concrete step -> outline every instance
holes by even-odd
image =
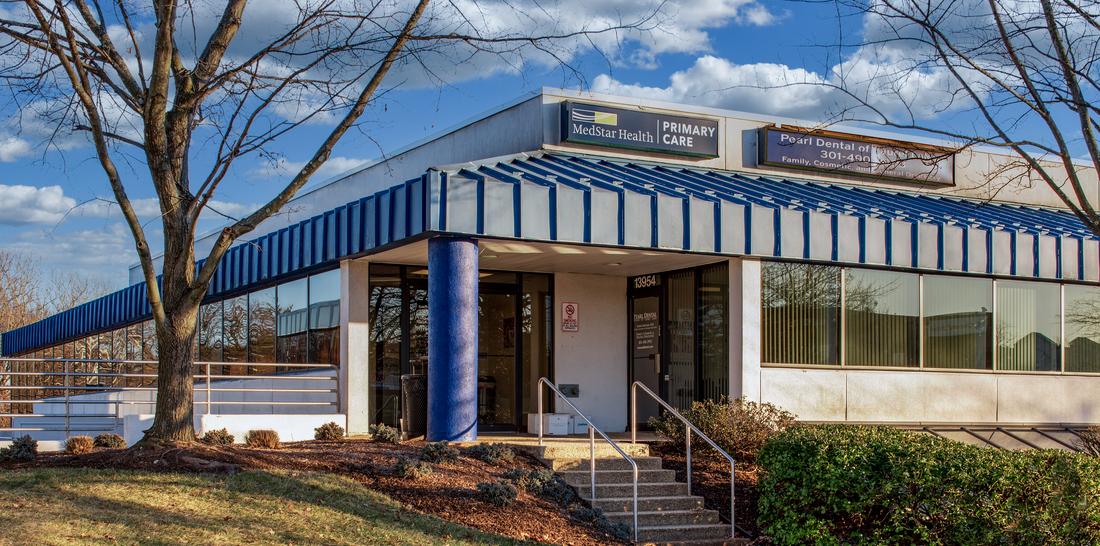
[[[738,537],[740,538],[704,539],[700,540],[652,541],[647,542],[645,541],[636,543],[643,546],[748,546],[752,543],[752,539]]]
[[[556,458],[542,461],[555,472],[575,470],[589,470],[591,461],[587,458],[573,459],[567,458]],[[609,458],[596,459],[596,470],[628,470],[632,468],[627,460],[618,457],[613,459]],[[658,470],[662,468],[662,460],[658,457],[649,456],[649,457],[633,457],[640,470]]]
[[[660,482],[656,483],[638,483],[638,497],[666,497],[687,495],[688,491],[687,484],[679,482]],[[596,488],[596,499],[605,498],[631,497],[633,493],[633,484],[598,484]],[[587,501],[592,497],[590,487],[577,487],[578,494]]]
[[[638,520],[640,527],[691,525],[703,525],[720,524],[719,514],[713,510],[697,510],[639,511]],[[633,527],[633,512],[627,511],[625,512],[605,513],[608,519],[615,523],[623,523],[629,526]]]
[[[596,470],[596,484],[633,484],[633,470]],[[639,470],[638,477],[639,484],[648,483],[666,483],[675,482],[675,470]],[[579,488],[591,485],[591,472],[587,470],[558,471],[558,473],[568,484]]]
[[[698,496],[674,495],[662,497],[639,497],[638,502],[639,513],[645,512],[703,510],[703,498]],[[607,515],[624,512],[631,512],[633,508],[633,498],[629,495],[617,497],[600,497],[589,501],[592,506],[599,508]]]
[[[590,459],[590,446],[587,441],[583,442],[560,442],[554,443],[548,443],[542,446],[534,446],[533,449],[536,456],[542,459]],[[619,447],[631,457],[649,457],[649,446],[645,444],[618,443]],[[621,455],[611,446],[601,441],[597,441],[594,456],[598,459],[622,459]]]
[[[731,527],[726,524],[710,524],[706,525],[674,525],[640,526],[638,532],[638,542],[650,542],[655,543],[712,540],[722,540],[730,538]]]

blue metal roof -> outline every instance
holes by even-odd
[[[1073,214],[1061,210],[735,172],[548,153],[539,153],[468,164],[429,173],[231,248],[222,261],[209,290],[208,299],[309,271],[334,266],[342,258],[362,254],[428,232],[664,249],[734,255],[750,255],[1039,278],[1100,281],[1100,241]],[[144,282],[2,335],[3,354],[12,355],[147,319],[150,315]]]

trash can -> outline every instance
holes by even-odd
[[[401,378],[401,431],[404,438],[414,438],[426,435],[427,415],[427,387],[425,374],[403,374]]]

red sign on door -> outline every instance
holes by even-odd
[[[579,304],[572,302],[562,302],[561,314],[562,318],[561,328],[563,332],[579,332]]]

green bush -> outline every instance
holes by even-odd
[[[549,469],[543,468],[528,470],[521,468],[515,468],[504,473],[502,477],[532,494],[552,501],[564,507],[568,506],[577,499],[576,491],[562,479]]]
[[[516,457],[514,451],[505,444],[495,443],[480,443],[469,447],[466,451],[469,456],[477,459],[489,464],[512,463]]]
[[[65,443],[65,452],[71,454],[84,454],[92,452],[95,446],[93,438],[81,435],[79,436],[73,436],[67,439]]]
[[[1084,453],[1100,458],[1100,426],[1091,426],[1084,430],[1078,432],[1078,439],[1075,443],[1075,447]]]
[[[512,484],[505,480],[498,480],[494,482],[483,482],[477,484],[477,498],[484,502],[498,506],[506,506],[514,502],[517,497],[517,490]]]
[[[126,443],[123,437],[117,434],[111,433],[104,433],[96,436],[94,440],[94,446],[98,448],[115,449],[121,449],[126,447]]]
[[[391,443],[395,444],[400,443],[400,433],[396,428],[383,424],[376,424],[369,427],[368,431],[371,436],[372,440],[378,442]]]
[[[9,451],[8,458],[12,460],[26,462],[35,460],[38,452],[38,442],[28,435],[25,435],[13,441]]]
[[[430,475],[433,471],[431,464],[425,461],[417,460],[404,457],[399,457],[396,462],[394,468],[393,473],[398,476],[409,479],[418,479]]]
[[[695,402],[681,414],[725,450],[739,463],[751,463],[755,461],[760,450],[769,438],[795,424],[795,415],[772,404],[723,397],[718,400]],[[666,412],[659,417],[650,418],[650,424],[659,435],[677,444],[684,444],[685,426],[680,420]],[[693,442],[693,448],[704,449],[710,448],[703,441]]]
[[[778,544],[1100,544],[1100,460],[1073,453],[1049,450],[1018,452],[976,447],[936,437],[884,427],[821,425],[793,427],[771,439],[762,449],[758,461],[764,472],[759,483],[759,526]]]
[[[235,437],[226,430],[228,429],[225,428],[221,429],[211,430],[204,433],[200,440],[202,443],[219,446],[224,445],[232,445],[235,441]]]
[[[460,456],[458,449],[445,442],[432,442],[426,444],[421,453],[421,459],[432,463],[453,462],[458,460]]]
[[[277,449],[280,447],[280,439],[276,430],[261,429],[259,430],[251,430],[246,433],[245,440],[245,444],[250,447],[256,448]]]
[[[336,423],[334,422],[328,422],[315,429],[315,440],[326,441],[338,441],[343,439],[345,435],[345,429]]]

